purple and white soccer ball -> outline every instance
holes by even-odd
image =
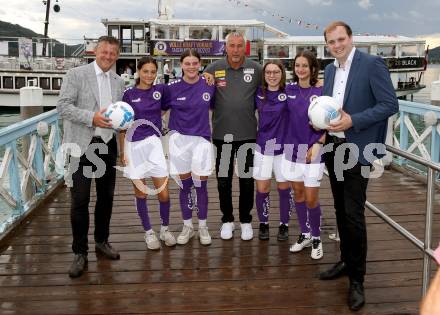
[[[339,110],[341,109],[341,105],[332,97],[328,96],[319,96],[312,101],[308,109],[308,116],[310,121],[315,128],[322,129],[327,129],[330,123],[338,121],[341,117]]]
[[[134,111],[130,105],[125,102],[119,101],[110,105],[105,112],[104,116],[111,119],[111,123],[114,130],[125,130],[129,128],[132,124],[134,120]]]

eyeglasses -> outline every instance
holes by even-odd
[[[281,71],[280,70],[277,70],[273,71],[265,71],[265,75],[269,76],[274,75],[272,76],[280,75],[281,73]]]

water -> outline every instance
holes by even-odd
[[[440,64],[432,64],[430,65],[429,65],[422,78],[422,83],[426,85],[426,88],[414,94],[414,101],[417,102],[430,104],[431,90],[431,82],[439,80],[440,72]],[[407,99],[410,100],[410,98]]]

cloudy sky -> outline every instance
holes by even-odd
[[[431,48],[440,46],[440,0],[425,0],[421,1],[405,0],[246,0],[171,0],[174,4],[174,18],[235,19],[259,19],[292,35],[321,35],[323,27],[331,21],[336,19],[348,22],[356,33],[380,34],[391,35],[397,34],[414,37],[424,37]],[[100,21],[104,18],[137,19],[147,19],[157,17],[157,0],[57,0],[62,10],[58,13],[51,12],[49,30],[49,36],[63,41],[80,42],[84,36],[93,38],[104,34],[105,30]],[[24,26],[42,34],[44,30],[45,7],[41,0],[2,0],[8,4],[0,7],[0,20]],[[53,6],[56,0],[51,0]]]

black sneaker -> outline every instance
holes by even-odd
[[[80,277],[87,268],[87,266],[88,260],[86,255],[82,254],[75,254],[74,259],[69,269],[68,273],[71,278],[75,278]]]
[[[279,227],[279,229],[277,239],[280,241],[284,241],[288,240],[288,235],[289,237],[288,230],[288,226],[284,224],[281,224]]]
[[[107,242],[104,242],[100,243],[95,243],[95,248],[96,254],[101,255],[102,255],[107,258],[113,260],[119,260],[120,258],[120,254]]]
[[[269,225],[264,223],[260,223],[259,228],[259,239],[262,240],[268,240],[269,238]]]

